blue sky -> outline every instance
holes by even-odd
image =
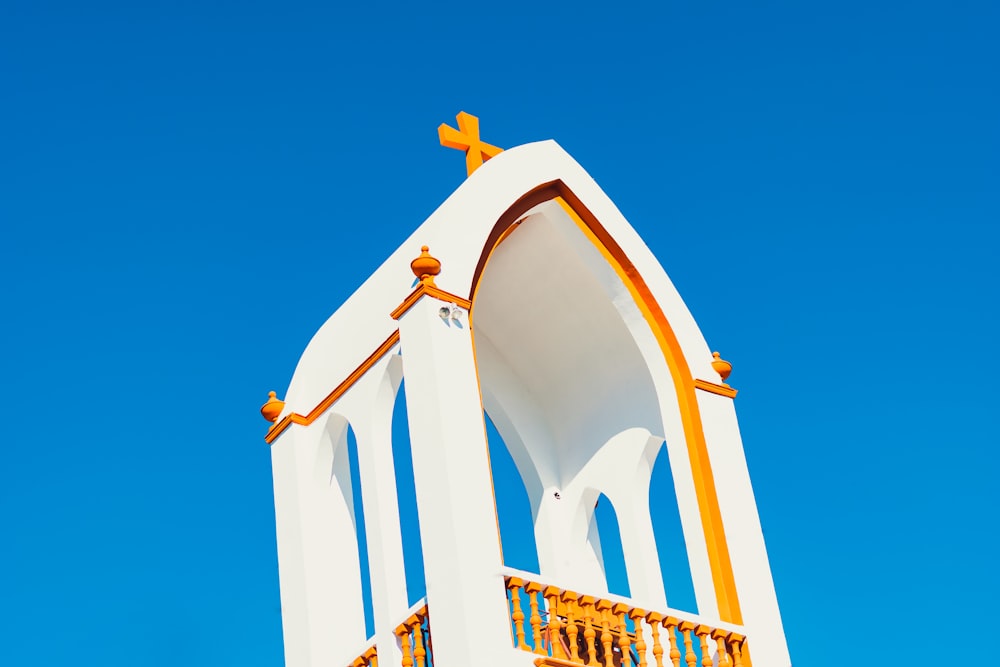
[[[999,5],[988,2],[758,2],[384,4],[228,2],[56,3],[6,1],[0,10],[0,271],[6,299],[0,363],[5,421],[0,506],[0,665],[280,665],[282,649],[269,456],[258,408],[271,388],[283,393],[300,352],[321,323],[465,177],[462,155],[438,146],[435,127],[464,109],[481,117],[484,140],[504,147],[553,137],[593,175],[659,257],[714,347],[733,363],[739,415],[791,651],[796,665],[842,665],[835,649],[811,654],[818,641],[850,646],[857,655],[880,655],[935,642],[943,652],[963,654],[997,627],[1000,442],[997,433],[998,244],[1000,162]],[[945,645],[951,618],[972,643]]]

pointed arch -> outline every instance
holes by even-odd
[[[539,569],[532,506],[522,475],[513,458],[505,441],[488,413],[484,411],[484,416],[501,542],[503,565],[525,571],[538,573]]]
[[[600,493],[595,501],[588,538],[600,560],[604,574],[608,592],[626,597],[631,597],[631,590],[629,582],[618,516],[613,504],[605,494]]]
[[[346,460],[349,477],[351,481],[350,500],[354,521],[359,567],[359,572],[366,639],[373,637],[375,633],[371,578],[368,550],[368,544],[365,520],[364,506],[361,488],[361,478],[358,459],[357,440],[353,429],[348,423],[344,447],[346,456],[341,456],[340,460]]]
[[[671,608],[699,613],[691,573],[690,562],[681,524],[668,451],[665,446],[660,446],[652,467],[648,498],[648,504],[659,561],[661,575],[664,585],[667,603]]]
[[[397,491],[397,496],[407,592],[408,604],[413,604],[426,595],[422,547],[420,533],[420,524],[418,515],[406,402],[405,378],[400,383],[396,395],[392,415],[392,449]]]
[[[473,274],[469,293],[471,322],[475,322],[481,287],[487,282],[483,278],[496,249],[516,234],[520,226],[531,217],[531,213],[554,203],[572,221],[613,270],[627,291],[627,299],[655,338],[661,360],[666,363],[673,387],[671,400],[677,403],[689,459],[715,600],[721,618],[731,623],[742,623],[742,617],[705,435],[695,390],[695,382],[680,344],[660,305],[636,268],[621,247],[580,199],[560,179],[540,185],[522,196],[500,216],[488,236]],[[621,298],[616,298],[616,306],[626,305]],[[631,327],[637,323],[637,318],[628,318]],[[477,358],[481,337],[476,336]],[[530,290],[524,297],[532,297]]]

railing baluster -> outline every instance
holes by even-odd
[[[646,611],[639,608],[633,608],[627,613],[634,623],[635,645],[638,660],[637,667],[647,667],[647,658],[646,654],[647,648],[642,628],[642,623],[647,613]]]
[[[595,609],[600,612],[601,632],[601,642],[603,649],[604,667],[613,667],[613,655],[612,646],[613,638],[610,629],[610,614],[611,604],[608,600],[600,599],[596,602]]]
[[[745,639],[743,636],[736,633],[729,633],[728,640],[730,647],[730,652],[733,657],[733,667],[744,667],[743,656],[743,650]]]
[[[718,667],[732,667],[732,665],[726,644],[726,639],[729,633],[725,631],[716,629],[711,632],[711,637],[716,640],[718,659],[717,663]]]
[[[536,582],[528,582],[524,590],[529,594],[530,614],[529,622],[531,626],[534,646],[532,651],[537,654],[546,655],[547,653],[543,645],[541,627],[542,620],[539,612],[538,593],[542,590],[542,586]]]
[[[511,618],[513,622],[516,640],[516,646],[523,650],[527,650],[524,625],[525,615],[522,610],[520,600],[520,590],[524,583],[520,578],[512,577],[508,579],[507,587],[511,592],[511,603],[512,611]]]
[[[699,625],[695,627],[695,632],[699,639],[700,643],[700,648],[702,656],[701,661],[702,667],[712,667],[714,663],[711,650],[709,646],[708,637],[711,631],[710,627],[703,625]]]
[[[567,621],[567,635],[570,652],[569,659],[574,662],[580,662],[578,640],[579,628],[577,624],[578,620],[578,613],[577,600],[579,596],[575,593],[570,591],[564,591],[561,595],[561,599],[565,606]]]
[[[677,636],[679,621],[677,618],[669,616],[663,619],[663,624],[667,629],[669,639],[670,649],[669,656],[673,667],[680,667],[681,654],[677,642]]]
[[[626,621],[626,615],[630,608],[630,606],[624,603],[618,603],[613,606],[612,611],[616,618],[619,637],[618,642],[618,646],[621,653],[621,667],[631,667],[631,641],[628,631]]]
[[[562,627],[558,608],[560,589],[554,586],[547,586],[543,593],[548,603],[548,613],[547,634],[553,657],[564,659],[567,657],[562,645],[561,628]]]
[[[414,642],[414,648],[413,653],[415,660],[416,667],[425,667],[426,652],[424,646],[422,624],[423,619],[418,616],[414,618],[413,628]]]
[[[678,624],[678,629],[682,636],[684,645],[684,658],[688,667],[695,667],[697,659],[693,647],[693,634],[695,625],[687,620]]]
[[[595,644],[596,632],[594,628],[594,616],[596,599],[592,596],[582,595],[579,599],[580,604],[583,608],[585,627],[584,632],[587,654],[587,665],[597,667],[599,664],[597,660],[597,653]]]
[[[405,623],[396,629],[396,634],[400,639],[402,656],[401,663],[402,667],[413,667],[414,662],[412,652],[410,640],[410,628]]]
[[[660,625],[663,620],[663,616],[656,612],[651,612],[647,614],[646,619],[650,626],[653,643],[653,653],[656,667],[663,667],[663,659],[664,649],[660,639]],[[671,642],[673,641],[671,635]]]

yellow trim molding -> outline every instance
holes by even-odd
[[[734,399],[739,391],[725,384],[718,384],[695,378],[694,381],[695,388],[715,394]]]
[[[678,340],[657,301],[639,273],[620,246],[582,202],[562,181],[557,180],[542,185],[525,194],[500,217],[486,242],[474,275],[469,297],[474,308],[479,282],[491,254],[508,234],[508,228],[517,223],[526,211],[544,202],[555,200],[601,253],[628,289],[659,343],[674,382],[685,436],[720,617],[724,622],[742,624],[742,617],[713,475],[696,395],[696,382],[691,373]]]
[[[399,341],[399,331],[396,330],[342,382],[315,407],[306,416],[294,412],[287,415],[271,427],[265,437],[265,441],[270,444],[293,423],[307,426],[312,423],[328,409],[376,363],[392,349]]]
[[[471,302],[464,298],[453,294],[441,289],[430,283],[421,281],[417,286],[401,303],[397,308],[392,311],[391,316],[394,320],[397,320],[418,302],[421,297],[428,296],[438,299],[442,301],[455,304],[467,310],[471,308]]]

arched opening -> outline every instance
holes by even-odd
[[[323,530],[335,538],[316,541],[316,551],[322,555],[324,574],[336,572],[338,576],[330,577],[326,593],[337,598],[339,604],[329,619],[331,640],[342,646],[354,646],[363,642],[371,634],[371,594],[360,480],[357,463],[355,437],[346,418],[340,414],[331,412],[326,416],[315,452],[313,465],[315,488],[322,490],[316,500],[322,499],[317,508],[324,524]]]
[[[366,638],[374,637],[374,619],[367,536],[361,486],[361,479],[358,460],[357,443],[353,428],[347,427],[346,450],[351,483],[351,498],[356,536],[360,574]]]
[[[684,498],[685,528],[692,517],[700,518],[705,551],[691,556],[698,559],[698,572],[710,572],[710,581],[699,575],[698,597],[712,595],[721,617],[728,622],[743,623],[738,597],[696,393],[696,385],[685,350],[699,335],[692,337],[689,325],[685,347],[674,331],[654,293],[660,293],[666,281],[668,300],[673,301],[676,295],[670,295],[669,282],[657,266],[649,273],[654,280],[653,290],[615,238],[562,180],[554,180],[536,187],[515,201],[498,219],[487,239],[473,276],[469,296],[474,311],[481,302],[482,290],[490,281],[526,303],[537,297],[539,282],[533,281],[516,286],[490,277],[499,258],[508,255],[512,240],[525,237],[524,229],[540,227],[532,221],[568,219],[580,234],[574,241],[579,245],[581,236],[590,248],[580,249],[580,257],[596,252],[606,262],[600,268],[590,261],[591,275],[616,307],[651,369],[658,368],[654,383],[665,406],[663,429],[653,428],[650,432],[683,439],[691,466],[694,498]],[[522,275],[550,277],[535,267],[525,267]],[[547,559],[540,543],[540,564],[544,573]],[[556,260],[552,265],[561,276],[564,267]],[[608,279],[607,268],[617,275]],[[515,458],[520,468],[521,460],[515,452]],[[484,403],[488,397],[484,388]],[[658,584],[662,595],[662,580]]]
[[[524,571],[539,573],[538,558],[534,535],[534,524],[530,502],[524,482],[507,446],[489,415],[483,412],[486,429],[504,565]]]
[[[408,604],[412,605],[426,595],[420,528],[417,506],[412,459],[412,452],[409,431],[404,381],[399,385],[394,404],[392,418],[392,448],[397,494]]]
[[[631,593],[617,514],[610,500],[604,494],[600,494],[595,504],[589,536],[601,559],[608,592],[630,598]]]
[[[616,592],[629,590],[617,517],[607,497],[599,503],[602,540],[595,539],[594,488],[627,505],[630,536],[636,532],[635,507],[646,508],[647,442],[665,431],[657,388],[646,357],[655,340],[627,289],[601,252],[558,205],[550,202],[524,218],[493,252],[479,279],[471,319],[483,402],[522,479],[533,516],[539,573],[581,590],[600,594],[611,582]],[[609,580],[599,551],[610,548],[615,559]]]
[[[699,613],[691,575],[690,564],[682,529],[671,467],[666,447],[661,446],[652,468],[648,501],[661,572],[668,604],[671,608]]]

